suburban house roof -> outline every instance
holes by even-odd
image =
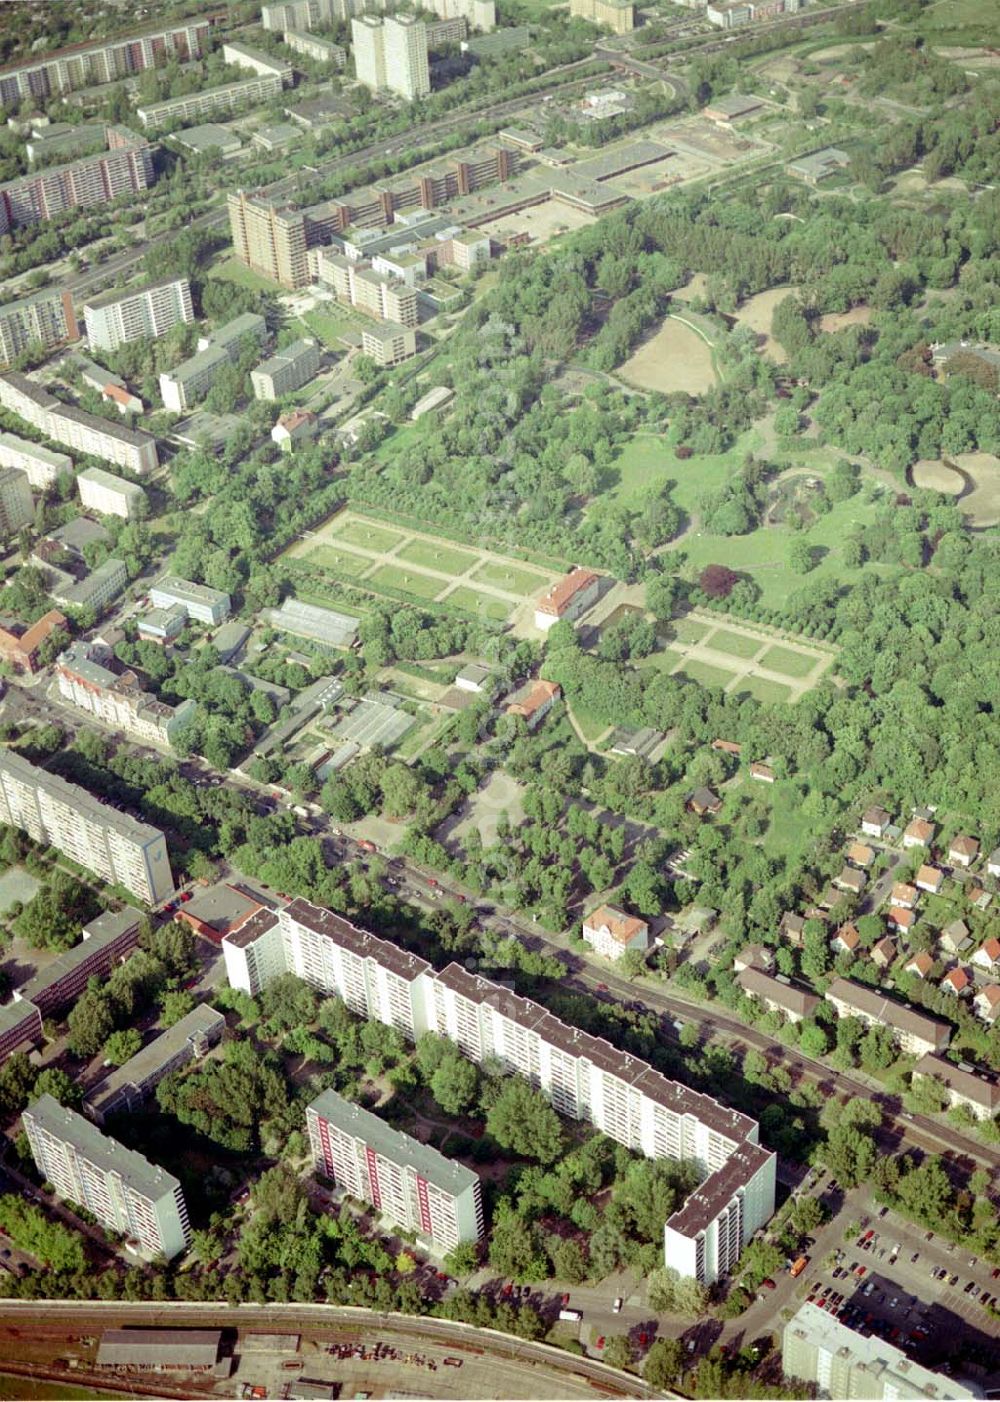
[[[751,777],[769,781],[775,780],[776,776],[775,770],[771,767],[759,761],[756,761],[750,764],[750,773]]]
[[[600,576],[593,571],[580,567],[575,567],[570,573],[554,583],[538,602],[537,610],[545,614],[550,614],[558,618],[563,615],[577,594],[597,581]]]
[[[908,883],[898,882],[893,885],[891,896],[893,904],[905,905],[909,903],[914,903],[918,898],[918,892],[915,886]]]
[[[851,952],[855,950],[860,942],[860,937],[855,927],[851,924],[846,924],[838,929],[833,938],[832,942],[839,943],[841,947]]]
[[[716,811],[721,807],[721,800],[712,790],[705,787],[699,787],[692,792],[688,804],[697,811],[699,809],[703,810]]]
[[[723,752],[736,756],[740,756],[743,746],[739,743],[719,738],[715,738],[711,743],[711,749]]]
[[[958,835],[951,843],[949,849],[949,856],[956,854],[972,859],[979,853],[979,843],[977,839],[964,835]]]
[[[851,843],[847,849],[846,854],[847,860],[856,866],[867,867],[873,862],[875,854],[873,849],[865,843]]]
[[[888,917],[891,923],[899,929],[905,930],[909,930],[915,922],[917,917],[915,912],[906,908],[897,906],[891,906]]]
[[[835,880],[834,884],[856,893],[861,893],[866,883],[866,877],[861,871],[849,866],[844,866]]]
[[[616,907],[607,904],[599,907],[584,919],[584,925],[591,929],[606,928],[615,941],[622,944],[627,944],[637,935],[648,931],[648,926],[645,921],[637,917],[629,915]]]
[[[941,986],[957,993],[964,991],[971,983],[971,979],[963,968],[955,968],[945,975],[941,982]]]
[[[914,818],[907,826],[904,831],[904,838],[910,838],[917,842],[924,844],[928,843],[934,834],[934,825],[922,819]]]
[[[983,1009],[976,1009],[987,1021],[994,1021],[1000,1014],[1000,985],[989,985],[979,990],[975,996],[974,1003],[983,1003]]]
[[[930,954],[926,952],[921,952],[908,961],[905,967],[905,972],[913,973],[922,978],[925,978],[933,966],[933,960]]]
[[[943,873],[935,867],[924,863],[918,870],[914,879],[918,887],[926,886],[938,889],[944,880]]]
[[[561,689],[558,684],[542,680],[536,680],[527,694],[519,700],[509,703],[507,707],[507,713],[520,716],[528,720],[545,706],[551,703],[561,695]]]
[[[862,817],[862,823],[884,827],[890,823],[891,816],[885,809],[877,805],[873,805],[866,810]]]
[[[884,937],[871,948],[871,958],[884,967],[888,967],[896,957],[896,947],[893,941],[888,937]]]
[[[1000,962],[1000,940],[994,937],[990,937],[984,942],[979,951],[979,953],[983,955],[992,963]]]

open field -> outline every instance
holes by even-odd
[[[712,630],[708,624],[699,622],[686,616],[675,621],[670,626],[673,634],[681,643],[696,643],[702,641]]]
[[[340,543],[380,554],[392,552],[404,541],[405,537],[403,533],[362,518],[351,517],[343,520],[341,526],[330,532],[331,538]]]
[[[489,846],[496,842],[498,820],[501,813],[507,813],[512,828],[519,826],[524,819],[523,799],[525,788],[501,769],[496,769],[476,792],[469,797],[456,814],[447,819],[435,835],[437,840],[451,846],[474,829],[478,830],[484,846]]]
[[[353,578],[359,578],[370,566],[370,562],[366,557],[349,550],[343,550],[327,543],[313,548],[306,557],[306,562],[321,569],[329,569]]]
[[[244,265],[233,255],[215,263],[209,273],[210,277],[256,291],[278,292],[283,290],[280,285]]]
[[[409,571],[402,565],[382,564],[367,579],[377,588],[390,589],[406,593],[423,600],[433,600],[441,591],[441,579],[416,571]]]
[[[717,379],[714,368],[711,347],[700,333],[675,316],[667,316],[659,329],[639,346],[617,372],[621,379],[640,388],[666,393],[683,391],[692,394],[699,394],[712,387]]]
[[[814,663],[809,654],[779,645],[775,645],[768,650],[761,659],[762,665],[771,670],[793,678],[800,678],[807,675],[813,669]]]
[[[753,657],[760,649],[760,643],[758,638],[720,628],[712,634],[712,646],[717,650],[742,658]],[[805,671],[811,670],[808,666]]]
[[[729,689],[741,695],[747,693],[763,704],[786,704],[792,700],[794,694],[791,687],[764,677],[754,676],[742,678],[738,686]]]
[[[843,313],[827,313],[820,317],[819,326],[821,331],[829,333],[836,332],[854,326],[866,326],[870,324],[872,317],[872,308],[866,304],[862,303]]]
[[[340,338],[352,325],[350,319],[323,311],[314,309],[303,314],[300,319],[309,332],[322,342],[328,350],[345,350]]]
[[[771,326],[774,309],[788,296],[798,292],[796,287],[785,286],[767,290],[751,297],[735,312],[735,318],[738,323],[747,327],[757,335],[759,348],[764,355],[775,363],[783,363],[786,358],[782,346],[771,336]]]
[[[478,562],[478,554],[439,542],[431,544],[424,540],[412,539],[396,551],[395,558],[406,563],[422,568],[454,575],[462,574]]]
[[[451,591],[448,596],[449,603],[468,612],[500,622],[504,621],[509,617],[510,611],[508,604],[496,597],[482,594],[463,584]]]
[[[674,478],[678,470],[684,466],[676,460],[671,450],[660,435],[649,433],[635,435],[624,447],[610,469],[618,473],[619,479],[609,492],[621,505],[636,506],[649,496],[650,490],[658,488],[665,482]]]
[[[681,677],[687,677],[703,686],[726,689],[733,680],[733,674],[721,667],[695,659],[687,659],[674,675]]]

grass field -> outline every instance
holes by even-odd
[[[707,644],[709,648],[727,653],[740,658],[749,658],[754,656],[763,645],[761,639],[740,633],[733,632],[723,629],[718,629],[711,636]]]
[[[474,565],[479,557],[474,553],[449,545],[414,538],[399,550],[394,558],[418,567],[435,570],[451,575],[460,575]]]
[[[308,563],[321,569],[327,568],[357,579],[371,564],[371,560],[346,550],[338,550],[335,546],[324,544],[316,547],[309,551],[305,558]]]
[[[800,678],[809,674],[817,664],[815,656],[777,645],[770,648],[759,661],[760,666],[793,678]]]
[[[331,539],[378,553],[386,552],[394,548],[405,538],[403,533],[390,528],[367,521],[356,519],[348,519],[337,529],[331,533]]]
[[[549,577],[526,567],[512,564],[508,565],[486,560],[473,575],[474,582],[500,589],[513,594],[528,595],[544,592],[549,584]]]
[[[618,370],[619,377],[627,383],[646,389],[663,393],[684,392],[694,395],[703,393],[717,383],[711,346],[698,329],[675,316],[667,316],[657,331],[644,341]]]
[[[226,281],[253,291],[262,291],[277,292],[282,290],[279,285],[268,278],[243,265],[234,255],[215,264],[208,276],[221,280]]]
[[[300,319],[307,329],[330,350],[344,350],[345,348],[339,337],[354,325],[349,319],[315,309],[303,314]]]
[[[608,493],[625,506],[637,506],[649,495],[650,489],[658,488],[665,482],[674,478],[681,466],[674,457],[672,452],[659,435],[643,434],[632,437],[610,469],[618,474],[618,482]]]
[[[586,742],[593,743],[608,729],[607,721],[601,716],[590,712],[586,707],[574,702],[571,708],[571,714]]]
[[[758,676],[751,676],[743,679],[738,685],[737,694],[749,694],[762,703],[769,704],[787,703],[790,699],[792,694],[791,688],[769,679]]]
[[[416,572],[409,572],[399,566],[387,564],[379,567],[365,582],[377,588],[393,589],[423,600],[433,599],[445,586],[440,579]]]
[[[680,641],[686,643],[696,643],[702,641],[711,630],[709,626],[693,619],[687,618],[681,618],[674,621],[670,626],[673,631],[673,635]]]
[[[733,680],[734,674],[721,667],[717,667],[697,659],[688,659],[680,672],[675,675],[679,677],[685,676],[702,685],[724,688]]]
[[[499,622],[506,621],[513,607],[492,596],[481,594],[463,584],[448,595],[446,602],[449,604],[481,617],[486,617]]]

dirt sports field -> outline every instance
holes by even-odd
[[[346,509],[304,536],[285,552],[287,556],[330,571],[376,593],[385,590],[412,596],[414,600],[449,603],[471,613],[507,622],[518,636],[539,636],[534,627],[535,602],[562,572],[515,560],[475,546],[460,545],[402,525],[388,525]]]
[[[676,316],[665,318],[661,327],[640,346],[618,371],[618,375],[627,383],[640,388],[664,393],[682,391],[693,395],[702,393],[716,384],[711,348],[701,334]]]
[[[866,304],[860,304],[843,313],[827,313],[820,317],[819,326],[821,331],[830,333],[839,331],[852,326],[866,326],[871,323],[872,309]]]

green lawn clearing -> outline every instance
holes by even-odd
[[[649,495],[651,490],[676,477],[678,468],[684,465],[678,463],[663,437],[648,433],[636,435],[629,441],[610,468],[618,474],[618,482],[609,490],[615,499],[626,506],[636,506]]]
[[[764,645],[761,639],[741,633],[719,628],[705,640],[705,646],[744,659],[753,657]]]
[[[473,566],[479,558],[476,553],[439,542],[414,538],[398,551],[395,558],[421,568],[430,569],[453,576],[462,574]]]
[[[759,661],[760,666],[793,678],[805,677],[815,668],[819,660],[815,654],[801,652],[791,648],[775,645],[769,649]]]
[[[349,318],[314,309],[303,314],[300,319],[312,334],[329,349],[342,351],[346,348],[340,338],[355,325]]]
[[[265,276],[245,266],[234,255],[216,263],[209,273],[210,277],[228,282],[255,291],[278,292],[282,290],[278,284]]]
[[[550,577],[520,565],[495,561],[485,561],[475,573],[473,577],[474,582],[502,590],[519,597],[545,592],[550,585]]]
[[[585,707],[574,701],[570,711],[586,743],[593,743],[608,730],[608,722],[604,717],[593,713]]]
[[[416,571],[408,571],[402,567],[390,564],[380,566],[365,582],[376,588],[390,589],[411,595],[416,598],[426,600],[434,599],[444,586],[441,580]]]
[[[305,558],[307,563],[321,569],[330,569],[357,579],[371,566],[372,559],[347,550],[341,550],[329,544],[322,544],[309,551]]]
[[[748,676],[740,681],[737,690],[739,694],[750,694],[763,704],[780,704],[787,703],[791,698],[793,689],[770,679],[754,676]]]
[[[703,686],[710,686],[724,688],[733,681],[735,674],[723,668],[695,659],[687,659],[681,671],[675,674],[679,677],[685,676]]]
[[[690,618],[681,618],[671,622],[667,627],[669,634],[680,642],[689,644],[701,642],[711,630],[712,625],[706,624]]]
[[[506,622],[512,610],[511,605],[490,595],[481,594],[464,584],[451,592],[444,601],[447,605],[456,607],[480,617],[484,617],[500,622]]]
[[[393,549],[405,539],[404,533],[362,519],[350,518],[330,532],[330,537],[333,544],[338,542],[381,554]]]

